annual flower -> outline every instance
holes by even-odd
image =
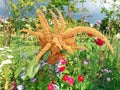
[[[100,71],[107,73],[111,73],[112,71],[107,69],[103,69]]]
[[[15,56],[10,55],[8,55],[7,58],[11,59]]]
[[[1,64],[1,65],[8,64],[12,64],[12,61],[8,59],[7,60],[3,60]]]
[[[84,80],[84,76],[80,75],[79,74],[78,79],[79,82],[83,82]]]
[[[67,81],[68,81],[69,77],[68,75],[64,75],[62,78],[62,80]]]
[[[9,49],[6,51],[10,52],[13,51]]]
[[[69,77],[67,81],[69,83],[67,84],[73,85],[74,83],[74,79],[71,77]]]
[[[106,80],[109,81],[111,80],[110,77],[107,77]]]
[[[18,85],[17,88],[19,90],[24,90],[24,86],[22,85]]]
[[[34,82],[38,79],[34,78],[33,78],[29,81],[32,82]]]
[[[88,61],[84,60],[83,63],[85,65],[89,64],[88,63]]]
[[[6,46],[3,48],[8,49],[10,48]]]
[[[84,65],[87,65],[89,61],[89,59],[87,57],[83,62]]]
[[[22,70],[25,71],[26,69],[26,67],[22,67]]]
[[[1,51],[5,49],[4,48],[0,48]]]
[[[27,56],[25,52],[23,53],[22,54],[23,59],[24,58],[28,57]]]
[[[60,90],[60,89],[58,85],[54,84],[54,90]]]
[[[110,28],[108,26],[104,29],[109,30],[110,30]]]
[[[63,72],[64,71],[66,67],[65,66],[61,66],[59,69],[59,72]]]
[[[105,43],[102,39],[98,38],[94,40],[97,45],[100,46],[101,46]]]
[[[25,72],[24,72],[20,74],[21,79],[24,79],[25,77]]]
[[[116,33],[116,38],[119,39],[120,39],[120,33],[118,33],[117,35]]]
[[[61,62],[62,64],[66,64],[67,62],[68,61],[64,58],[61,58]]]
[[[48,83],[48,90],[54,90],[54,84],[50,83],[49,85]]]

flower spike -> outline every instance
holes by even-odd
[[[65,24],[64,18],[62,16],[61,12],[57,9],[56,9],[59,15],[60,19],[60,30],[61,28],[60,32],[63,33],[64,32],[66,27]]]
[[[59,33],[58,26],[57,18],[55,14],[56,13],[53,13],[49,8],[50,13],[51,13],[54,20],[54,33],[57,34]]]

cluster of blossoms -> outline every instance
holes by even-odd
[[[100,70],[102,71],[102,72],[107,74],[113,72],[111,70],[105,69]],[[108,81],[111,81],[111,79],[112,78],[108,77],[107,76],[106,81],[110,82]]]
[[[10,48],[5,46],[4,48],[0,48],[0,58],[5,59],[4,61],[3,59],[1,63],[0,61],[0,72],[2,72],[2,67],[7,64],[12,64],[12,63],[11,59],[15,56],[10,55],[9,53],[11,52]]]
[[[57,74],[56,73],[57,77],[59,77],[60,74],[65,71],[66,67],[67,60],[65,58],[61,58],[57,64],[55,64],[55,70]],[[74,82],[74,78],[67,75],[63,75],[62,80],[69,84],[69,85],[73,85],[75,81]],[[54,83],[54,81],[51,82],[53,83],[48,84],[48,90],[59,90],[59,86]],[[80,75],[78,77],[78,81],[81,82],[85,81],[84,80],[84,76]]]
[[[62,78],[62,80],[66,82],[70,85],[73,85],[74,83],[74,78],[67,76],[69,75],[64,75]],[[78,77],[78,81],[81,82],[85,81],[84,80],[84,76],[80,75]]]
[[[60,74],[64,71],[65,71],[66,67],[66,62],[68,61],[64,58],[61,58],[57,64],[55,64],[55,69],[56,75],[58,78]],[[54,83],[54,81],[51,82],[53,83],[48,84],[48,90],[59,90],[59,86]]]
[[[64,71],[65,71],[66,67],[66,62],[68,61],[64,58],[61,58],[57,64],[55,64],[55,71],[58,78],[60,74]]]
[[[103,46],[105,43],[102,39],[98,38],[95,38],[94,41],[98,46]],[[90,37],[93,37],[93,34],[89,33],[86,34]]]
[[[51,84],[48,84],[48,90],[59,90],[59,86],[53,83],[49,83]]]

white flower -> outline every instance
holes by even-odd
[[[13,51],[9,49],[10,50],[6,50],[9,52]]]
[[[0,50],[4,50],[4,48],[0,48]]]
[[[6,60],[2,61],[1,65],[7,64],[11,64],[12,63],[11,60],[7,59],[9,60]]]
[[[54,84],[54,90],[60,90],[60,89],[58,85]]]
[[[0,71],[1,72],[2,72],[1,68]]]
[[[7,49],[10,48],[6,46],[3,48]]]
[[[28,25],[30,24],[26,24],[25,27],[27,27],[27,28],[32,26]]]
[[[2,68],[3,64],[0,64],[0,70]]]
[[[11,59],[15,56],[10,55],[6,56],[10,59]]]
[[[22,85],[18,85],[17,88],[19,90],[24,90],[24,86]]]
[[[116,36],[119,40],[120,38],[120,33],[119,33],[117,34],[116,35]]]

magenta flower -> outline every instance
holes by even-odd
[[[67,62],[68,61],[64,58],[61,58],[61,62],[62,64],[66,64]]]
[[[48,90],[54,90],[54,84],[50,83],[49,85],[48,83]]]
[[[74,83],[74,79],[70,77],[69,79],[68,77],[68,84],[73,85]]]

